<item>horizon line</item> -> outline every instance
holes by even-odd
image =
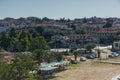
[[[87,16],[81,17],[69,18],[65,17],[55,18],[51,18],[46,16],[44,17],[33,16],[21,17],[23,16],[19,17],[8,17],[0,18],[0,20],[5,20],[3,19],[10,18],[17,19],[22,18],[35,17],[41,19],[47,17],[48,19],[52,19],[57,20],[62,18],[67,19],[73,20],[76,19],[88,18],[97,17],[95,18],[120,18],[120,17],[113,16],[109,16],[109,17],[108,16],[104,17],[97,16],[85,17]]]

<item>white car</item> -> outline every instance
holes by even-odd
[[[120,55],[119,54],[115,52],[112,52],[114,53],[110,53],[116,57]]]
[[[80,57],[80,61],[86,61],[86,58],[84,57]]]

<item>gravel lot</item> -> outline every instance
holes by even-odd
[[[67,70],[60,72],[59,72],[55,74],[55,78],[49,79],[52,80],[113,80],[111,79],[119,75],[120,73],[120,65],[111,64],[107,63],[100,63],[100,60],[96,59],[94,60],[88,60],[85,62],[80,62],[80,63],[76,65],[70,64],[70,65]],[[110,48],[112,46],[107,46],[109,47],[99,47],[99,49],[103,51],[101,54],[102,59],[106,59],[109,54],[111,53]],[[120,62],[120,57],[116,57],[118,58],[114,58],[105,60],[106,61],[111,61]],[[70,56],[68,57],[74,59],[74,57],[72,56]],[[78,59],[79,61],[79,56]]]
[[[56,78],[50,79],[53,80],[111,80],[111,79],[119,74],[120,74],[120,65],[116,65],[103,63],[99,63],[97,60],[97,62],[95,61],[89,60],[91,61],[82,62],[78,63],[80,64],[74,65],[73,64],[68,67],[68,70],[57,73],[55,75]]]

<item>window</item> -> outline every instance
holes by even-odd
[[[118,47],[118,43],[115,43],[115,47]]]

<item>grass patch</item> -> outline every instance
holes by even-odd
[[[99,67],[100,65],[100,67],[103,66],[103,67],[106,66],[104,67],[111,66],[115,66],[116,64],[105,63],[103,62],[98,61],[94,61],[90,64],[93,66]]]
[[[45,79],[48,80],[58,80],[54,78],[50,78],[52,79]]]
[[[120,62],[120,57],[116,57],[114,58],[110,58],[105,61],[111,61]]]
[[[69,68],[75,68],[73,69],[80,67],[80,64],[82,63],[78,62],[77,64],[72,64],[70,63],[68,67]]]

